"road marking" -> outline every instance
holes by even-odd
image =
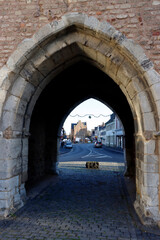
[[[93,150],[90,150],[89,154],[85,155],[80,158],[83,158],[81,159],[90,157],[99,158],[113,158],[111,156],[102,154],[94,151],[93,153]],[[98,155],[98,156],[97,157],[97,155]]]
[[[86,158],[91,156],[92,152],[92,150],[90,150],[89,154],[86,155],[81,157],[82,158]]]
[[[76,166],[74,165],[81,165],[85,166],[86,162],[87,161],[71,161],[65,162],[61,161],[63,162],[58,162],[58,166],[63,166],[72,165]],[[110,162],[99,162],[100,166],[119,166],[120,167],[125,166],[125,163]]]
[[[100,156],[95,158],[113,158],[111,156],[107,155],[104,155]]]

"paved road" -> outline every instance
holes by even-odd
[[[93,149],[92,145],[76,145],[72,152],[62,155],[59,159],[59,170],[60,174],[56,181],[51,182],[49,186],[35,198],[27,202],[25,206],[6,220],[0,222],[0,240],[46,240],[100,240],[104,239],[111,240],[156,240],[160,239],[160,235],[152,233],[145,232],[134,214],[126,189],[122,172],[123,172],[124,165],[118,165],[123,163],[120,154],[107,152],[103,149]],[[103,164],[100,170],[94,170],[86,169],[83,164],[85,160],[97,159],[100,155]],[[117,162],[115,161],[117,155]],[[75,165],[74,159],[77,163]]]
[[[109,150],[104,147],[100,148],[94,148],[94,144],[75,144],[77,145],[73,145],[73,148],[69,153],[65,154],[59,156],[59,167],[63,167],[75,165],[78,166],[78,165],[84,168],[87,161],[98,161],[100,165],[101,170],[105,168],[109,169],[113,171],[120,171],[124,173],[125,171],[125,166],[124,155],[122,152],[118,152]]]
[[[94,161],[98,161],[117,162],[124,162],[124,156],[122,152],[118,152],[106,149],[105,147],[99,148],[94,148],[94,144],[77,144],[73,145],[73,148],[69,153],[62,155],[59,157],[59,161],[69,161],[67,160],[74,161]]]

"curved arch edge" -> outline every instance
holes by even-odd
[[[33,103],[30,110],[31,113],[32,111],[36,100],[45,86],[46,82],[43,82],[41,88],[41,83],[38,83],[37,86],[32,86],[30,82],[24,77],[21,71],[23,67],[27,69],[27,61],[31,59],[36,52],[43,51],[43,46],[52,39],[54,39],[58,36],[61,36],[70,28],[76,32],[77,31],[87,32],[88,35],[102,39],[113,47],[113,51],[119,49],[119,57],[116,63],[118,67],[116,69],[119,74],[125,75],[127,67],[127,64],[122,66],[124,60],[120,55],[126,56],[127,61],[133,64],[133,70],[129,77],[126,76],[126,85],[118,85],[125,94],[130,106],[134,105],[137,110],[138,114],[134,116],[137,121],[141,125],[140,130],[136,137],[140,139],[137,145],[137,149],[141,147],[141,142],[144,149],[143,154],[145,155],[149,154],[157,157],[160,153],[153,135],[148,140],[143,132],[142,125],[149,133],[154,132],[156,136],[156,131],[158,132],[160,128],[160,111],[158,107],[160,104],[160,98],[159,94],[160,90],[160,76],[153,68],[153,64],[146,56],[142,48],[133,41],[126,38],[125,36],[115,29],[108,22],[100,22],[94,17],[90,17],[84,14],[76,13],[70,13],[63,16],[61,20],[52,22],[42,27],[39,31],[35,33],[31,39],[26,39],[21,43],[19,44],[17,48],[10,57],[5,65],[0,70],[0,85],[1,89],[0,106],[0,113],[2,113],[2,107],[4,110],[2,117],[7,113],[8,115],[4,116],[4,120],[10,118],[9,123],[13,120],[14,123],[16,117],[21,117],[21,123],[24,123],[24,118],[28,117],[18,113],[17,109],[21,111],[19,107],[19,100],[22,96],[13,96],[17,94],[13,90],[14,83],[20,76],[24,85],[22,87],[23,91],[29,82],[31,90],[37,95],[32,95],[31,91],[25,104],[28,105],[28,99],[33,98]],[[139,73],[146,83],[147,87],[143,90],[138,86],[140,90],[139,99],[136,103],[134,88],[131,82],[135,76],[133,72],[137,68]],[[99,51],[99,55],[106,65],[106,60],[101,55],[100,51],[96,45],[93,54],[88,47],[84,44],[83,49],[84,53],[86,51],[91,60],[95,60],[94,55],[95,51]],[[7,153],[11,158],[10,152],[15,153],[12,147],[12,140],[3,140],[3,133],[0,133],[0,138],[2,146],[6,146],[2,143],[8,141],[9,152]],[[147,105],[140,104],[145,99],[147,99],[147,95],[143,95],[148,91],[152,96],[151,103]],[[146,178],[146,186],[148,178],[154,173],[146,172],[146,168],[142,169],[142,165],[140,171],[144,173],[144,181]],[[36,66],[33,66],[32,75],[36,69],[40,73],[42,78],[47,79],[45,73],[41,74]],[[24,138],[21,142],[20,152],[22,155],[23,146],[22,141],[29,141]],[[153,123],[153,127],[149,125],[149,117]],[[142,121],[144,114],[148,122]],[[15,105],[11,103],[14,97]],[[9,111],[13,108],[15,108],[15,112]],[[155,127],[155,117],[158,124]],[[154,105],[154,109],[150,108],[150,105]],[[27,160],[27,150],[25,153],[25,157]],[[142,192],[140,185],[138,190]],[[136,152],[140,155],[142,151]],[[48,81],[50,81],[50,76],[48,76]],[[113,80],[118,81],[113,76]],[[11,98],[9,100],[9,94],[11,94]],[[11,133],[15,129],[10,129]],[[20,145],[18,141],[16,147]],[[136,161],[141,161],[140,157]],[[158,179],[158,175],[156,172],[156,177]],[[115,60],[116,58],[116,51],[115,52]],[[135,80],[135,84],[137,84],[136,79]],[[47,60],[46,56],[43,57]],[[22,110],[26,113],[25,109]],[[20,126],[21,129],[24,126]],[[158,180],[157,180],[156,184],[158,184]],[[147,195],[147,189],[145,194]],[[118,66],[118,61],[120,62]]]
[[[34,50],[45,41],[49,38],[55,36],[60,33],[67,28],[73,26],[77,28],[85,29],[90,30],[94,34],[99,35],[103,35],[104,39],[108,41],[112,41],[114,45],[118,44],[121,50],[125,51],[129,58],[133,60],[142,67],[142,71],[145,71],[149,69],[153,68],[153,64],[147,57],[144,52],[142,48],[132,40],[127,39],[124,34],[123,34],[118,31],[107,22],[102,22],[98,21],[95,17],[89,17],[85,14],[78,13],[74,12],[75,13],[69,13],[63,16],[61,20],[52,22],[46,25],[41,28],[34,34],[32,38],[28,39],[25,39],[18,45],[16,50],[12,54],[7,61],[6,65],[10,71],[17,73],[17,72],[25,63],[28,59],[31,53],[33,54]]]

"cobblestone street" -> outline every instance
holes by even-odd
[[[109,239],[114,240],[160,240],[160,0],[18,0],[0,0],[0,240],[63,240]],[[97,170],[85,169],[88,167],[101,167]],[[60,175],[56,174],[58,162]]]
[[[88,170],[81,166],[69,165],[69,166],[61,164],[59,168],[60,172],[57,183],[52,184],[44,191],[36,197],[28,202],[23,208],[8,218],[7,220],[1,221],[0,228],[0,239],[3,240],[9,239],[16,240],[26,240],[30,239],[35,240],[45,239],[49,240],[59,240],[63,239],[72,240],[90,240],[98,239],[119,240],[124,239],[141,240],[160,239],[160,236],[150,233],[146,233],[140,228],[139,228],[132,215],[131,206],[127,199],[123,176],[121,172],[122,168],[115,168],[104,167],[100,170]]]

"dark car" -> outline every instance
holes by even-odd
[[[70,149],[74,146],[72,146],[72,142],[71,141],[67,141],[65,147],[69,149]]]
[[[99,148],[103,147],[102,146],[102,142],[100,141],[96,141],[94,147]]]

